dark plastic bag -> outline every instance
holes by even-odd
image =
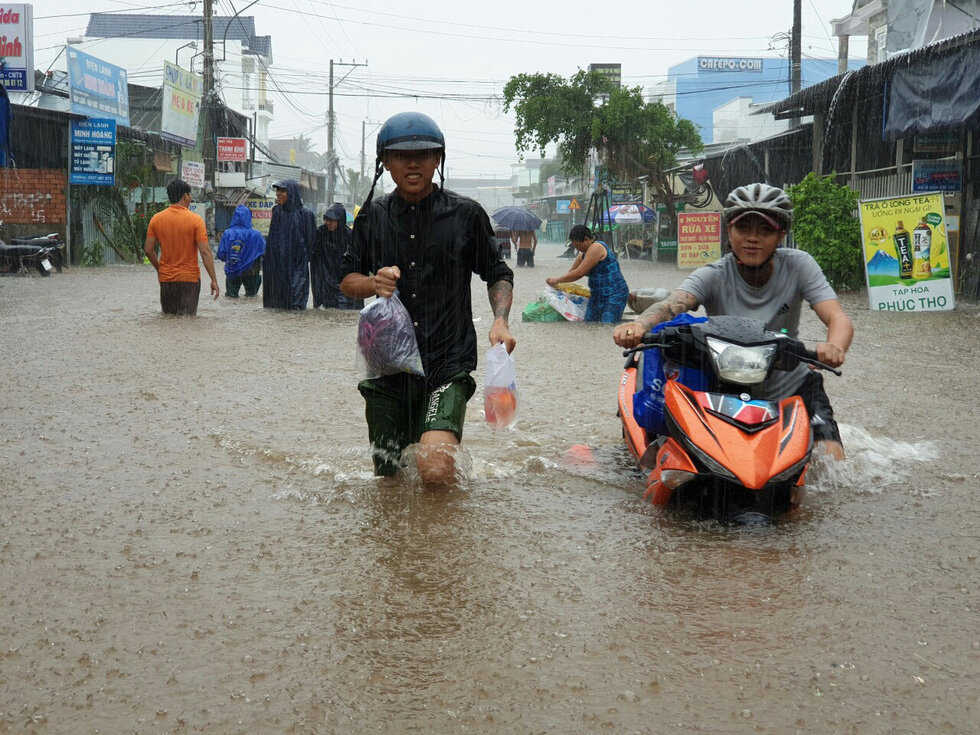
[[[411,316],[395,292],[391,297],[378,297],[359,312],[357,362],[362,379],[371,379],[399,373],[407,373],[423,376],[424,372]]]
[[[708,378],[703,371],[664,359],[660,349],[649,349],[643,352],[638,369],[638,380],[642,378],[642,387],[635,392],[633,398],[634,417],[639,425],[657,434],[668,434],[664,414],[664,391],[667,380],[673,379],[694,390],[705,390],[708,386]],[[655,326],[651,331],[658,332],[665,327],[704,322],[706,318],[683,313],[669,321]]]

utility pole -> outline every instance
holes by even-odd
[[[203,91],[201,113],[204,117],[203,155],[205,168],[205,185],[206,223],[209,239],[213,239],[215,218],[214,213],[216,157],[213,106],[214,90],[213,8],[213,0],[203,0],[203,34],[204,52]]]
[[[334,104],[334,88],[353,71],[354,67],[367,66],[367,62],[363,63],[350,62],[346,63],[341,60],[337,62],[330,58],[329,67],[328,122],[328,145],[327,149],[328,167],[327,194],[327,202],[328,206],[334,201],[336,184],[336,157],[334,147],[334,129],[335,125]],[[335,85],[334,78],[334,65],[341,66],[348,66],[352,69],[340,80]],[[363,169],[363,153],[362,155],[362,171]]]
[[[362,140],[360,160],[360,180],[363,180],[365,173],[365,148],[366,126],[367,121],[362,119]]]
[[[801,88],[801,0],[793,0],[793,24],[791,34],[791,49],[790,53],[791,59],[791,95],[799,92]],[[800,118],[796,116],[791,119],[790,127],[798,127],[800,123]]]

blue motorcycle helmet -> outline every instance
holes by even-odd
[[[378,132],[376,143],[376,169],[371,188],[362,208],[367,206],[372,200],[377,182],[384,173],[383,159],[386,152],[397,150],[440,150],[440,160],[438,170],[441,188],[444,181],[445,151],[445,138],[437,123],[427,115],[417,112],[401,112],[387,119]]]
[[[390,117],[382,126],[377,136],[376,149],[378,160],[382,159],[387,150],[418,150],[441,149],[445,154],[445,140],[442,132],[434,120],[426,115],[416,112],[403,112]]]

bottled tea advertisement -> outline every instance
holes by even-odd
[[[901,312],[949,310],[955,308],[951,276],[949,241],[945,224],[943,196],[940,192],[862,201],[859,206],[870,306],[871,310]]]

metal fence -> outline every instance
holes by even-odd
[[[851,173],[838,174],[837,179],[840,184],[846,184],[859,192],[861,200],[867,200],[887,197],[908,195],[912,191],[911,184],[911,166],[907,164],[902,166],[896,171],[895,167],[859,172],[855,172],[852,177]]]

